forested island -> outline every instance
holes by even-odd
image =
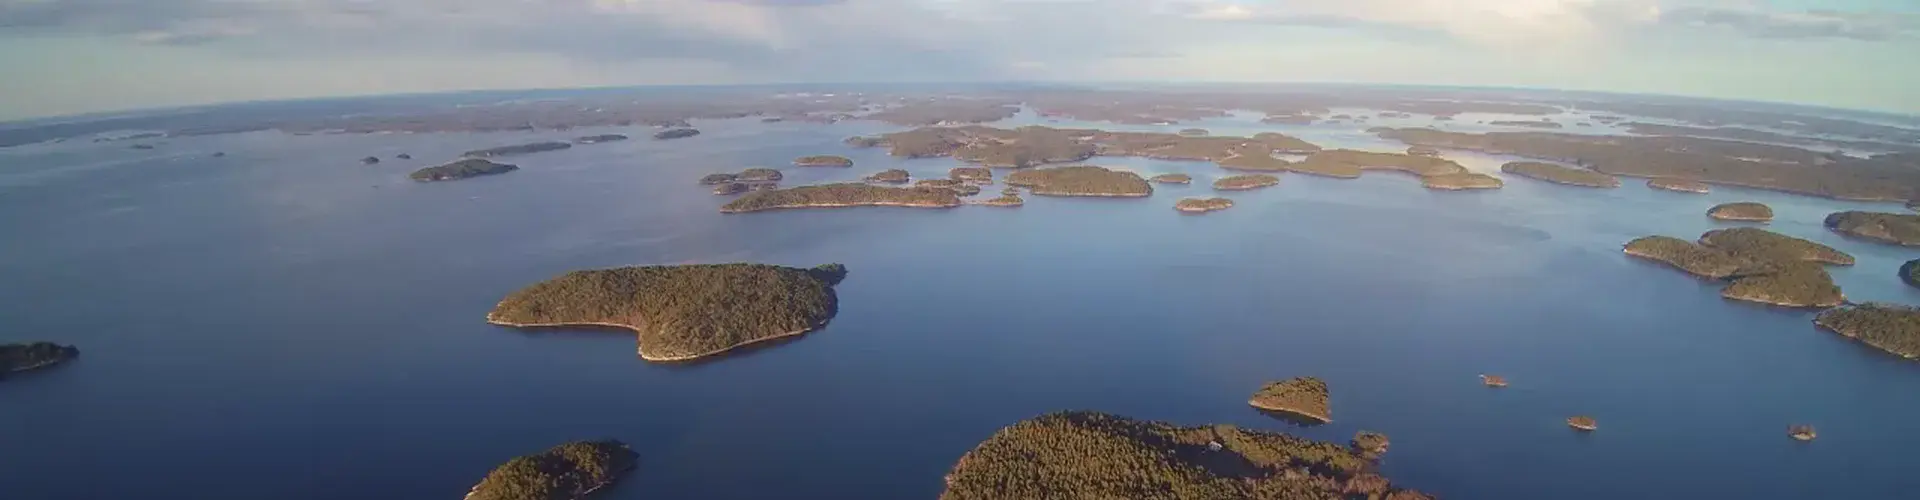
[[[1867,345],[1907,359],[1920,359],[1920,310],[1907,306],[1884,304],[1857,304],[1830,309],[1815,317],[1814,323],[1820,327],[1859,341]]]
[[[1663,177],[1648,179],[1647,184],[1649,188],[1680,192],[1700,194],[1708,193],[1710,189],[1709,185],[1694,180]]]
[[[872,137],[854,137],[846,140],[847,144],[857,147],[888,147],[892,156],[911,158],[950,156],[956,159],[989,167],[1021,168],[1053,163],[1079,162],[1094,156],[1135,156],[1159,159],[1193,161],[1215,161],[1232,168],[1286,163],[1270,157],[1273,152],[1305,153],[1320,150],[1318,146],[1291,136],[1271,132],[1257,134],[1250,138],[1234,137],[1195,136],[1152,132],[1113,132],[1085,129],[1060,129],[1038,126],[1026,126],[1011,130],[975,125],[956,127],[930,127]]]
[[[1618,188],[1621,184],[1618,179],[1606,174],[1584,169],[1540,162],[1510,162],[1502,165],[1502,172],[1508,173],[1555,183],[1576,186],[1600,188]]]
[[[1161,174],[1153,176],[1149,180],[1156,183],[1169,184],[1191,184],[1192,178],[1187,174],[1173,173]]]
[[[1433,175],[1422,177],[1422,183],[1424,188],[1439,190],[1463,190],[1498,189],[1504,187],[1504,182],[1499,178],[1485,174],[1469,172],[1465,173]]]
[[[1830,307],[1844,303],[1844,296],[1821,264],[1853,265],[1853,257],[1824,245],[1756,228],[1715,229],[1702,235],[1698,244],[1661,236],[1644,237],[1629,242],[1624,249],[1628,255],[1664,262],[1678,269],[1709,279],[1730,279],[1731,283],[1722,290],[1722,297],[1789,307]]]
[[[735,180],[743,182],[770,182],[782,180],[784,176],[779,170],[761,167],[745,169],[735,176]]]
[[[1845,211],[1829,214],[1824,220],[1824,225],[1831,230],[1843,234],[1879,242],[1904,246],[1920,246],[1920,215],[1854,211]]]
[[[1904,262],[1898,272],[1900,278],[1902,282],[1912,287],[1920,288],[1920,259],[1915,259]]]
[[[1592,431],[1597,430],[1597,422],[1593,417],[1587,416],[1575,416],[1567,419],[1567,424],[1574,429],[1582,431]]]
[[[575,138],[573,141],[578,144],[592,144],[628,140],[628,136],[620,134],[602,134],[600,135],[594,135]]]
[[[1707,213],[1709,217],[1719,220],[1742,221],[1770,221],[1773,217],[1773,211],[1765,204],[1754,202],[1733,202],[1716,205],[1710,208]]]
[[[950,178],[955,180],[979,184],[991,184],[992,180],[992,173],[989,168],[981,167],[956,167],[949,170]]]
[[[478,176],[500,174],[518,170],[516,165],[497,163],[488,160],[475,158],[468,158],[437,166],[422,168],[411,173],[409,177],[416,181],[442,181],[463,179]]]
[[[981,201],[977,204],[988,206],[1009,207],[1015,207],[1022,206],[1024,202],[1023,198],[1013,193],[1004,192],[1001,196]]]
[[[1136,197],[1144,197],[1152,194],[1152,188],[1146,180],[1132,172],[1115,170],[1094,166],[1066,166],[1021,170],[1009,174],[1005,180],[1008,185],[1029,188],[1033,194],[1053,196]]]
[[[1277,176],[1265,174],[1245,174],[1223,177],[1215,180],[1212,184],[1213,189],[1230,191],[1239,190],[1249,190],[1277,185],[1280,181]]]
[[[46,342],[0,344],[0,378],[5,378],[6,374],[46,368],[70,361],[79,356],[79,350],[75,347]]]
[[[712,190],[713,194],[722,196],[733,195],[744,193],[750,190],[749,184],[738,182],[725,182],[717,185]]]
[[[699,130],[691,128],[674,128],[654,133],[653,138],[657,140],[665,140],[686,138],[695,136],[701,133]]]
[[[509,294],[486,317],[490,323],[518,327],[609,326],[638,331],[638,355],[650,361],[679,361],[708,356],[753,343],[802,334],[823,327],[838,310],[833,288],[847,274],[844,265],[828,264],[809,269],[738,263],[629,267],[571,272]]]
[[[911,179],[909,172],[902,169],[889,169],[867,176],[866,180],[870,182],[876,182],[896,184],[903,184],[909,182]]]
[[[1401,171],[1424,177],[1429,176],[1469,173],[1464,166],[1450,160],[1429,156],[1338,149],[1316,152],[1301,161],[1286,165],[1286,170],[1308,174],[1339,178],[1358,178],[1364,170],[1375,169]]]
[[[825,207],[886,206],[941,208],[960,206],[961,201],[953,189],[921,187],[887,187],[856,183],[840,183],[776,189],[756,192],[732,201],[721,208],[722,213],[743,213],[779,209]]]
[[[1225,198],[1214,197],[1210,198],[1184,198],[1176,202],[1174,208],[1183,213],[1195,214],[1227,209],[1233,206],[1232,200]]]
[[[571,143],[547,141],[543,142],[506,146],[468,151],[460,156],[474,158],[483,158],[518,155],[568,149],[572,147]]]
[[[1328,388],[1326,382],[1314,377],[1298,377],[1284,380],[1269,382],[1259,389],[1249,400],[1249,404],[1256,408],[1296,415],[1322,423],[1331,422]]]
[[[493,470],[465,496],[466,500],[566,500],[583,498],[613,483],[622,475],[636,468],[638,455],[625,443],[617,440],[569,442],[535,454],[516,457]]]
[[[792,162],[795,166],[808,167],[850,167],[855,163],[850,159],[844,156],[828,155],[814,155],[812,156],[804,156],[796,159]]]
[[[1312,441],[1283,434],[1222,425],[1183,427],[1164,422],[1138,420],[1095,412],[1063,412],[1038,416],[1002,429],[962,456],[947,476],[941,500],[1097,499],[1179,500],[1190,499],[1315,499],[1360,498],[1384,500],[1432,500],[1426,494],[1394,487],[1388,479],[1373,472],[1369,461],[1342,445]]]

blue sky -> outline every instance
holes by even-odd
[[[1344,82],[1516,86],[1713,96],[1920,113],[1920,4],[1920,0],[565,0],[0,0],[0,119],[225,101],[456,90],[660,84],[951,81],[1169,81]]]

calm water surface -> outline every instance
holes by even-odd
[[[1391,434],[1384,470],[1399,482],[1455,499],[1905,498],[1920,487],[1911,451],[1920,447],[1920,367],[1813,329],[1810,314],[1722,301],[1712,285],[1620,254],[1621,243],[1649,233],[1691,238],[1718,225],[1701,215],[1714,203],[1747,200],[1772,204],[1780,218],[1767,228],[1831,244],[1860,258],[1834,273],[1851,299],[1920,303],[1893,273],[1914,252],[1839,238],[1818,225],[1830,210],[1899,208],[1726,188],[1701,196],[1649,190],[1633,179],[1617,190],[1578,189],[1511,177],[1500,192],[1438,193],[1392,172],[1343,181],[1288,174],[1276,188],[1231,194],[1236,208],[1199,217],[1177,215],[1170,205],[1226,173],[1209,164],[1102,158],[1096,162],[1148,173],[1191,172],[1196,184],[1133,200],[1029,198],[1025,208],[859,209],[720,215],[698,176],[822,153],[851,155],[854,169],[785,169],[789,185],[854,179],[887,167],[943,177],[951,159],[899,160],[838,144],[844,136],[888,131],[882,124],[762,124],[752,119],[697,123],[706,134],[679,141],[634,140],[512,158],[523,171],[458,182],[416,185],[404,173],[474,148],[628,130],[584,129],[561,133],[293,136],[263,133],[169,140],[152,152],[72,142],[0,150],[0,340],[50,339],[81,345],[86,356],[72,366],[0,383],[0,481],[9,499],[454,499],[504,459],[575,438],[620,437],[642,454],[642,468],[607,499],[933,498],[954,459],[1002,426],[1049,411],[1083,408],[1190,424],[1228,422],[1342,442],[1359,428]],[[782,345],[686,366],[638,360],[632,335],[600,332],[527,333],[484,324],[483,313],[512,289],[570,270],[608,266],[733,261],[849,265],[838,318],[825,330]],[[1303,375],[1323,377],[1333,386],[1333,424],[1299,429],[1261,415],[1243,402],[1264,380]],[[1222,135],[1284,130],[1330,146],[1403,150],[1350,128],[1266,126],[1243,114],[1198,124]],[[1597,416],[1602,430],[1582,436],[1562,424],[1575,413]],[[1450,154],[1475,170],[1496,172],[1506,158]],[[1797,444],[1784,435],[1794,422],[1818,426],[1819,441]],[[1477,373],[1505,374],[1514,385],[1502,391],[1479,386]],[[1046,123],[1028,113],[1008,123]]]

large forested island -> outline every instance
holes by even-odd
[[[1620,181],[1613,176],[1589,170],[1541,162],[1510,162],[1502,165],[1502,172],[1509,173],[1545,181],[1568,185],[1601,188],[1614,188],[1620,186]]]
[[[961,202],[955,190],[935,187],[888,187],[857,183],[831,184],[802,186],[756,192],[735,200],[721,207],[723,213],[743,213],[779,209],[826,207],[883,206],[939,208],[960,206]]]
[[[1906,246],[1920,246],[1920,215],[1853,211],[1831,213],[1824,220],[1824,225],[1835,232],[1884,243]]]
[[[1722,297],[1790,307],[1830,307],[1844,303],[1844,296],[1821,264],[1853,265],[1853,256],[1820,244],[1755,228],[1715,229],[1703,234],[1698,243],[1660,236],[1644,237],[1629,242],[1624,249],[1627,254],[1666,263],[1684,271],[1709,279],[1730,279],[1731,283],[1722,290]]]
[[[473,158],[483,158],[518,155],[566,149],[573,147],[571,143],[551,141],[498,147],[464,152],[461,156]]]
[[[1498,189],[1504,187],[1504,182],[1499,178],[1479,173],[1462,173],[1434,175],[1421,177],[1423,186],[1429,189],[1444,190],[1463,190]]]
[[[1152,188],[1147,181],[1135,173],[1094,166],[1067,166],[1016,171],[1008,175],[1004,181],[1009,185],[1029,188],[1033,194],[1055,196],[1134,197],[1143,197],[1152,194]]]
[[[831,264],[805,269],[769,265],[736,263],[722,264],[629,267],[571,272],[509,294],[486,316],[490,323],[520,327],[607,326],[637,330],[640,357],[655,361],[685,360],[716,354],[748,344],[805,333],[823,326],[835,315],[837,305],[833,287],[846,275],[844,266]]]
[[[1212,183],[1212,187],[1217,190],[1229,191],[1242,190],[1249,190],[1277,185],[1280,179],[1276,176],[1265,174],[1245,174],[1224,177],[1217,179]]]
[[[1095,412],[1062,412],[1025,420],[1000,430],[961,457],[947,477],[941,500],[1007,500],[1127,499],[1132,500],[1245,499],[1281,500],[1324,499],[1430,500],[1428,496],[1412,490],[1398,489],[1386,478],[1373,472],[1370,462],[1342,445],[1312,441],[1274,432],[1242,429],[1232,425],[1183,427],[1163,422],[1137,420]]]
[[[617,440],[568,442],[536,454],[515,457],[492,471],[465,496],[466,500],[570,500],[583,498],[611,484],[624,474],[637,466],[637,454],[626,444]]]
[[[71,360],[79,356],[79,350],[74,347],[45,342],[30,342],[24,343],[0,344],[0,378],[4,378],[9,372],[20,372],[51,367]]]
[[[1920,359],[1920,310],[1906,306],[1879,304],[1860,304],[1826,310],[1814,319],[1816,325],[1881,350],[1909,359]]]
[[[1655,235],[1635,239],[1625,245],[1624,252],[1629,255],[1665,263],[1693,275],[1711,279],[1724,279],[1740,271],[1745,264],[1743,260],[1724,252],[1682,239]]]
[[[1249,400],[1250,405],[1260,409],[1288,413],[1323,423],[1331,421],[1328,385],[1323,381],[1315,377],[1299,377],[1290,379],[1270,382],[1262,386]]]
[[[516,165],[497,163],[487,160],[476,158],[468,158],[441,165],[419,169],[408,175],[412,179],[418,181],[435,181],[458,180],[478,176],[500,174],[518,170]]]
[[[1707,215],[1712,218],[1720,220],[1745,221],[1771,221],[1774,215],[1771,208],[1764,204],[1755,202],[1732,202],[1713,206],[1708,210]]]
[[[1466,168],[1453,161],[1431,156],[1338,149],[1315,152],[1301,161],[1286,165],[1284,169],[1296,172],[1336,178],[1357,178],[1366,170],[1397,170],[1424,177],[1429,176],[1467,173]]]

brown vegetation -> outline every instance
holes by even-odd
[[[1663,177],[1657,177],[1648,180],[1647,184],[1649,188],[1680,192],[1703,194],[1708,193],[1710,189],[1709,185],[1694,180]]]
[[[1232,200],[1225,198],[1213,197],[1215,198],[1185,198],[1177,201],[1174,207],[1177,210],[1184,213],[1203,213],[1207,212],[1227,209],[1233,206]]]
[[[1149,180],[1153,182],[1167,184],[1187,184],[1191,183],[1192,179],[1188,174],[1172,173],[1168,174],[1162,174],[1153,176]]]
[[[1920,310],[1907,306],[1884,304],[1856,304],[1827,310],[1818,315],[1814,321],[1816,325],[1886,352],[1908,359],[1920,359]]]
[[[1906,246],[1920,246],[1920,215],[1854,211],[1845,211],[1829,214],[1824,220],[1824,225],[1831,230],[1847,235],[1884,243]]]
[[[808,167],[850,167],[854,164],[852,160],[843,156],[829,155],[815,155],[800,157],[794,160],[793,164],[797,166]]]
[[[1217,190],[1247,190],[1273,186],[1279,184],[1279,178],[1275,176],[1266,174],[1246,174],[1219,178],[1213,182],[1212,187]]]
[[[1009,174],[1005,180],[1008,185],[1029,188],[1033,194],[1059,196],[1143,197],[1152,194],[1152,187],[1136,173],[1093,166],[1070,166],[1022,170]]]
[[[1720,220],[1743,221],[1770,221],[1773,217],[1773,211],[1765,204],[1754,202],[1733,202],[1716,205],[1708,210],[1707,215],[1712,218]]]
[[[1567,419],[1567,424],[1572,428],[1583,431],[1592,431],[1597,429],[1597,421],[1593,418],[1589,416],[1575,416]]]
[[[1294,414],[1324,423],[1331,421],[1328,387],[1324,381],[1314,377],[1299,377],[1266,383],[1249,399],[1249,404],[1257,408]]]
[[[900,169],[888,169],[874,174],[867,177],[866,180],[873,182],[880,182],[898,184],[906,183],[910,181],[910,175],[906,170]]]
[[[622,474],[637,467],[637,455],[624,443],[617,440],[581,441],[566,443],[536,454],[517,457],[494,469],[466,496],[466,500],[565,500],[582,498],[612,483]]]
[[[1468,172],[1470,173],[1446,174],[1426,176],[1422,177],[1422,185],[1428,189],[1445,190],[1463,190],[1496,189],[1502,188],[1504,184],[1501,179],[1485,174]]]

